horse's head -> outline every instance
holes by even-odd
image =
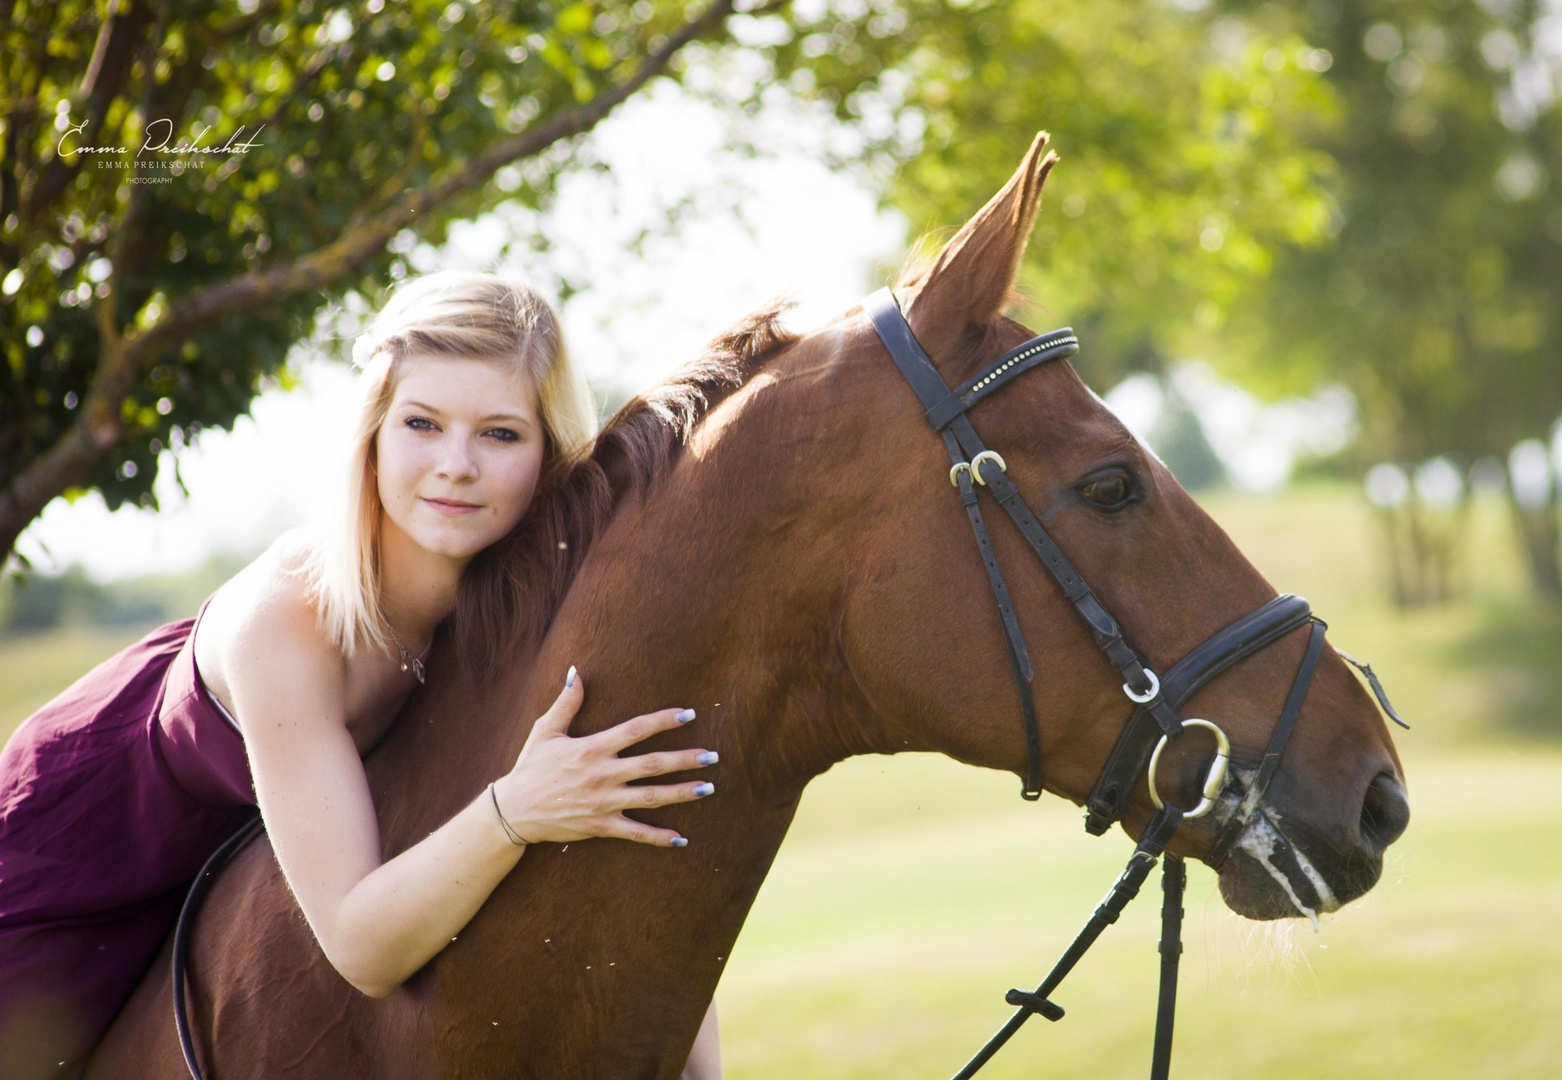
[[[936,749],[968,762],[1027,775],[1029,754],[999,610],[970,519],[949,479],[951,456],[865,316],[851,315],[821,333],[831,355],[829,393],[847,399],[854,426],[840,470],[868,478],[855,486],[854,536],[837,630],[840,651],[888,749]],[[1308,652],[1314,630],[1303,612],[1276,639],[1215,675],[1177,711],[1217,723],[1232,743],[1232,777],[1209,815],[1188,822],[1171,846],[1178,854],[1209,859],[1216,846],[1223,895],[1234,910],[1254,918],[1275,918],[1334,908],[1368,891],[1380,874],[1384,849],[1402,833],[1409,818],[1400,766],[1379,710],[1338,654],[1323,641],[1289,741],[1259,805],[1239,810]],[[1007,478],[1149,667],[1161,674],[1211,636],[1274,599],[1276,592],[1156,458],[1059,359],[1041,364],[970,407],[966,415],[981,440],[1004,459]],[[1031,661],[1045,788],[1081,803],[1090,795],[1135,705],[1125,697],[1124,676],[1099,648],[1085,620],[994,498],[983,492],[978,503]],[[1015,176],[927,265],[896,286],[899,309],[946,385],[955,388],[1033,334],[1003,315],[1051,164],[1040,136]],[[1157,771],[1166,800],[1192,810],[1214,752],[1210,735],[1191,727],[1168,745]],[[1138,769],[1121,820],[1137,836],[1153,812],[1143,768]]]

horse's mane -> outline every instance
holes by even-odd
[[[625,498],[643,497],[671,470],[689,436],[709,411],[750,379],[770,359],[798,339],[781,325],[781,316],[793,304],[778,298],[752,313],[713,340],[700,357],[674,372],[668,379],[629,400],[605,424],[587,451],[575,458],[558,460],[547,472],[534,507],[507,537],[481,553],[465,573],[452,625],[457,650],[471,673],[482,679],[516,646],[527,650],[539,644],[593,543]]]

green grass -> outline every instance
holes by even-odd
[[[1132,845],[1119,833],[1096,840],[1082,833],[1077,813],[1056,801],[1028,807],[1015,798],[1010,777],[990,777],[939,758],[851,761],[825,777],[810,794],[742,935],[719,991],[728,1071],[737,1080],[806,1076],[812,1078],[948,1076],[1008,1016],[1003,991],[1037,983],[1117,874]],[[1554,1077],[1561,1067],[1562,939],[1553,930],[1554,913],[1562,907],[1562,876],[1550,856],[1562,843],[1562,753],[1549,748],[1526,755],[1491,753],[1421,761],[1410,767],[1415,819],[1375,892],[1326,921],[1318,934],[1295,922],[1269,928],[1226,913],[1209,870],[1192,867],[1175,1076],[1198,1077]],[[1055,995],[1071,1014],[1056,1026],[1036,1019],[983,1074],[1002,1077],[1142,1077],[1147,1069],[1157,970],[1158,901],[1151,886]],[[1492,805],[1498,799],[1522,811],[1499,818]]]
[[[1277,587],[1306,595],[1331,625],[1331,641],[1374,664],[1414,731],[1395,732],[1411,790],[1413,825],[1392,853],[1382,886],[1312,931],[1303,924],[1258,926],[1227,913],[1206,868],[1192,867],[1174,1075],[1180,1080],[1372,1077],[1536,1078],[1562,1076],[1562,936],[1554,928],[1562,899],[1562,650],[1562,612],[1532,600],[1503,505],[1493,501],[1475,508],[1467,592],[1447,607],[1398,613],[1385,603],[1368,509],[1351,490],[1318,485],[1267,499],[1220,494],[1207,507]],[[728,1075],[735,1080],[947,1077],[1008,1016],[1003,991],[1037,983],[1117,874],[1132,845],[1119,831],[1102,839],[1085,836],[1076,809],[1050,798],[1032,806],[1017,799],[1015,779],[925,755],[846,761],[812,785],[727,968],[718,994]],[[1158,892],[1153,883],[1055,995],[1070,1013],[1060,1024],[1035,1019],[983,1073],[984,1078],[1139,1078],[1147,1073],[1157,967]],[[74,630],[0,642],[0,733],[96,662],[141,633]]]
[[[149,628],[144,625],[109,629],[80,627],[0,638],[0,742],[4,741],[24,719],[96,664],[144,635]]]

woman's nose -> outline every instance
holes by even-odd
[[[454,480],[471,479],[477,474],[476,459],[468,440],[461,438],[453,438],[448,440],[442,450],[437,465],[437,474],[443,478]]]

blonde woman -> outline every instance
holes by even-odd
[[[561,477],[590,441],[594,425],[589,396],[569,363],[555,312],[525,284],[493,275],[441,272],[402,284],[353,349],[365,390],[350,455],[342,520],[314,535],[289,534],[217,591],[195,618],[163,626],[95,669],[24,723],[0,755],[0,1077],[51,1076],[74,1071],[133,989],[173,926],[182,890],[210,852],[258,805],[280,867],[327,960],[360,992],[389,995],[459,933],[531,844],[610,836],[677,849],[685,839],[599,807],[645,805],[645,789],[624,783],[644,770],[618,763],[617,753],[654,733],[693,720],[693,710],[669,708],[578,740],[565,733],[585,694],[585,678],[572,668],[556,702],[538,722],[513,767],[430,837],[382,863],[377,822],[361,757],[378,742],[419,680],[435,631],[454,611],[463,572],[476,554],[512,532],[543,488]],[[707,1080],[720,1074],[713,1011],[702,1027],[685,1076]],[[654,755],[658,775],[713,765],[715,753],[691,750]],[[708,781],[686,780],[656,788],[658,805],[695,800],[714,790]]]

